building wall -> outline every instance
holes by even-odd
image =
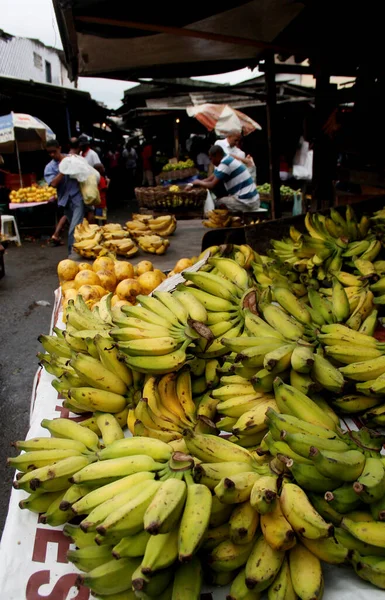
[[[11,36],[5,34],[0,36],[0,74],[23,79],[46,83],[51,83],[55,85],[74,88],[74,84],[69,80],[67,72],[58,54],[54,49],[47,47],[40,42],[31,39]]]

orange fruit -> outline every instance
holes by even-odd
[[[192,266],[194,264],[193,263],[190,258],[180,258],[182,259],[178,260],[173,269],[174,273],[179,273],[185,269]]]
[[[141,289],[141,293],[147,295],[151,293],[156,287],[161,284],[163,280],[159,270],[158,272],[154,271],[149,271],[144,273],[139,276],[137,280],[140,285]]]
[[[136,279],[129,278],[121,281],[117,286],[115,292],[121,300],[127,300],[130,302],[134,302],[137,295],[141,294],[141,287]]]
[[[114,267],[114,271],[117,279],[119,281],[121,281],[125,279],[132,278],[134,277],[134,268],[132,264],[130,262],[126,261],[115,261]]]
[[[79,264],[78,262],[79,270],[79,271],[86,270],[93,270],[92,265],[89,263],[84,262],[80,262]]]
[[[57,270],[58,276],[60,282],[74,280],[79,270],[78,263],[72,260],[68,259],[64,259],[58,263]]]
[[[92,269],[96,272],[100,270],[105,270],[114,271],[114,265],[115,261],[113,259],[106,256],[104,256],[96,258],[92,265]]]
[[[99,278],[97,274],[93,271],[87,270],[82,270],[84,271],[79,271],[75,278],[75,286],[78,290],[82,285],[101,285],[100,279]]]
[[[118,282],[115,274],[114,271],[104,269],[102,270],[98,270],[96,273],[100,280],[102,288],[103,287],[110,292],[114,292],[117,284]]]
[[[139,262],[136,266],[136,275],[139,276],[144,273],[149,271],[153,271],[154,268],[152,263],[151,262],[151,261],[144,260]]]

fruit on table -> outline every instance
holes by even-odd
[[[57,193],[55,188],[46,185],[42,187],[36,184],[29,187],[21,188],[18,190],[14,190],[9,193],[10,203],[40,202],[45,202],[52,199],[57,197]]]
[[[14,444],[25,452],[9,462],[21,470],[14,485],[31,493],[22,506],[33,511],[45,510],[43,521],[56,526],[74,518],[77,505],[84,516],[80,526],[66,526],[66,532],[83,552],[71,551],[69,556],[85,574],[78,579],[100,597],[114,595],[166,598],[199,598],[203,578],[218,585],[231,585],[229,599],[258,597],[265,589],[268,598],[284,597],[322,598],[323,589],[322,562],[351,565],[351,575],[384,589],[385,465],[380,453],[385,441],[383,433],[365,428],[342,432],[336,412],[348,403],[350,413],[383,426],[384,363],[385,346],[373,336],[382,310],[372,299],[380,298],[385,264],[374,243],[385,229],[385,212],[375,215],[372,226],[365,219],[358,222],[350,208],[345,217],[306,217],[304,234],[291,228],[290,238],[274,241],[271,256],[261,256],[245,245],[208,248],[210,258],[197,273],[188,273],[176,292],[161,292],[137,297],[141,277],[120,281],[126,301],[111,293],[100,299],[94,311],[71,286],[78,273],[63,283],[65,297],[77,293],[75,300],[67,300],[66,319],[67,331],[39,337],[46,354],[39,353],[40,364],[56,378],[52,384],[64,397],[63,405],[76,415],[92,409],[95,413],[80,424],[60,419],[45,422],[53,437]],[[370,251],[362,261],[374,261],[364,277],[359,270],[367,267],[352,258]],[[121,438],[126,423],[134,438]],[[144,269],[145,279],[158,271]]]
[[[137,280],[139,284],[141,289],[141,293],[146,295],[150,294],[153,290],[161,284],[163,280],[163,275],[158,269],[153,271],[149,271],[144,273],[139,276]]]
[[[145,252],[156,254],[160,255],[165,253],[167,249],[170,244],[169,240],[163,238],[157,235],[146,235],[138,238],[138,243],[141,249]]]
[[[134,277],[134,268],[130,262],[126,261],[121,261],[115,260],[113,268],[116,276],[117,282],[121,281],[125,279],[132,278]]]
[[[138,263],[135,268],[135,276],[139,276],[146,272],[155,270],[154,269],[154,267],[151,261],[143,260]]]
[[[79,266],[77,262],[70,259],[64,259],[58,263],[57,270],[59,281],[61,282],[74,280],[76,275],[79,271]]]
[[[242,221],[240,217],[230,215],[230,211],[226,209],[215,209],[208,212],[208,219],[203,221],[203,225],[210,228],[238,227],[242,225]]]
[[[135,279],[131,278],[120,281],[115,290],[116,295],[118,295],[121,300],[135,301],[136,296],[142,293],[141,287],[139,281]]]

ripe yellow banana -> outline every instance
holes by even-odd
[[[201,484],[196,484],[191,481],[187,481],[187,498],[179,528],[179,536],[178,543],[179,551],[178,558],[181,563],[190,561],[204,537],[209,526],[212,502],[212,496],[210,490],[205,486]]]
[[[100,461],[86,466],[74,474],[72,478],[72,483],[86,483],[94,485],[103,485],[106,483],[111,483],[119,478],[143,471],[155,471],[159,470],[163,467],[162,463],[158,463],[149,456],[143,455],[138,455]]]
[[[80,409],[93,412],[98,411],[110,413],[116,413],[122,411],[127,405],[126,399],[123,395],[108,391],[91,387],[80,387],[68,389],[68,397],[71,404],[75,404]]]
[[[321,564],[319,559],[311,552],[301,544],[298,544],[290,550],[289,556],[290,574],[294,590],[298,597],[304,599],[321,600],[323,593],[324,583]]]
[[[145,531],[142,531],[132,536],[123,537],[120,542],[113,547],[112,551],[112,555],[117,559],[128,557],[127,558],[143,557],[146,549],[146,546],[150,538],[150,534]]]
[[[273,549],[283,551],[288,550],[294,546],[296,542],[295,534],[290,524],[285,517],[282,511],[280,501],[273,502],[272,510],[261,515],[261,529],[265,539]]]
[[[297,597],[294,591],[291,578],[289,564],[287,558],[285,557],[280,570],[277,575],[270,587],[268,589],[268,600],[296,600]]]
[[[172,565],[178,559],[178,529],[175,529],[167,533],[156,535],[151,535],[147,543],[141,566],[142,573],[148,576],[152,575],[157,571],[164,569]]]
[[[252,542],[259,524],[259,514],[251,505],[249,501],[240,504],[235,507],[231,515],[229,522],[229,535],[230,539],[234,544],[243,545]]]
[[[256,592],[260,592],[268,588],[275,579],[282,565],[285,555],[284,551],[275,550],[270,546],[262,534],[255,543],[245,567],[245,578],[247,588]]]
[[[328,525],[312,506],[304,491],[300,487],[295,484],[285,483],[280,496],[280,503],[282,511],[284,515],[292,527],[294,531],[304,537],[311,539],[316,539],[330,536],[332,531],[332,526]]]
[[[161,533],[169,533],[177,524],[184,508],[187,493],[186,482],[177,479],[171,478],[163,482],[145,513],[143,522],[145,530],[154,535]]]

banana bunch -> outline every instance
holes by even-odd
[[[148,221],[149,229],[155,234],[164,238],[166,238],[174,233],[178,224],[174,215],[163,215],[156,218],[154,218]]]
[[[97,232],[94,238],[88,239],[83,239],[82,241],[76,242],[73,245],[75,252],[86,258],[95,258],[99,255],[103,248],[102,243],[102,232]]]
[[[169,240],[164,238],[159,235],[152,234],[150,235],[142,235],[137,238],[138,244],[143,251],[147,253],[161,255],[165,253],[170,244]]]
[[[192,393],[191,376],[189,370],[182,370],[177,373],[169,373],[159,378],[152,376],[147,377],[143,387],[142,396],[133,410],[129,423],[132,435],[142,435],[168,442],[182,438],[183,431],[194,426],[197,420],[197,408],[193,399]]]
[[[365,270],[366,262],[374,261],[381,249],[381,245],[370,231],[370,220],[364,215],[359,223],[351,206],[347,206],[345,218],[335,209],[330,209],[330,216],[307,213],[305,220],[306,234],[302,234],[292,226],[290,230],[290,237],[279,241],[271,241],[274,249],[273,254],[277,259],[286,264],[292,265],[295,270],[307,271],[310,276],[321,280],[329,278],[342,269],[344,263],[357,270],[363,260],[362,266]]]
[[[127,236],[127,232],[123,231],[122,235],[118,237],[114,234],[109,234],[113,237],[106,239],[103,243],[103,247],[109,251],[121,256],[130,257],[135,255],[139,250],[134,241]]]
[[[82,223],[78,224],[75,228],[74,233],[74,238],[76,242],[80,242],[88,239],[93,239],[97,234],[103,232],[100,226],[96,224],[90,224],[87,219],[83,219]]]
[[[125,225],[131,236],[135,239],[143,235],[149,235],[152,233],[149,226],[149,222],[150,218],[146,215],[146,220],[138,219],[138,215],[134,215],[136,216],[131,221],[127,221]]]
[[[119,325],[110,331],[127,366],[137,372],[155,375],[160,375],[177,371],[182,368],[187,359],[186,351],[189,345],[197,343],[202,339],[213,339],[213,334],[206,324],[207,318],[207,312],[204,306],[190,291],[183,294],[155,291],[151,297],[138,295],[137,299],[141,306],[122,306],[122,312],[126,316],[114,324]]]
[[[242,227],[242,221],[240,217],[230,215],[230,211],[226,209],[215,209],[208,212],[208,219],[203,221],[203,226],[210,228]]]
[[[122,226],[119,224],[110,223],[112,224],[106,224],[101,227],[103,232],[103,236],[104,240],[108,240],[123,239],[129,237],[130,235],[128,231],[124,230]]]

